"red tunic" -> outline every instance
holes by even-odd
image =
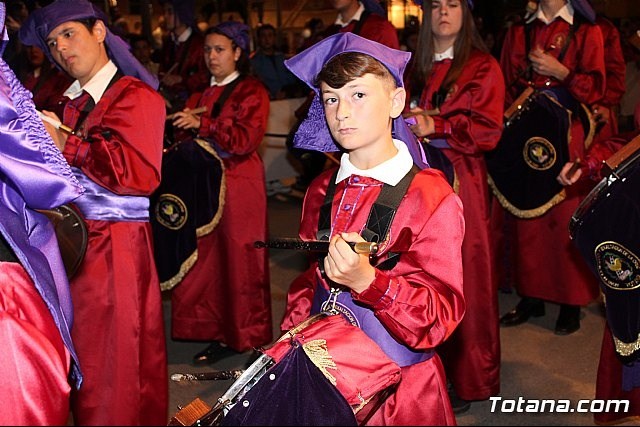
[[[73,396],[74,422],[78,425],[125,425],[166,424],[168,417],[168,381],[166,347],[160,287],[153,256],[151,227],[148,221],[124,221],[86,220],[90,239],[82,266],[70,284],[74,307],[73,338],[84,375],[84,382],[79,392]],[[108,89],[88,116],[84,126],[92,142],[70,135],[63,153],[70,165],[80,168],[87,177],[116,194],[148,197],[160,183],[160,177],[165,111],[164,102],[158,93],[140,80],[123,76]],[[76,109],[67,102],[63,123],[75,129],[78,118]]]
[[[427,138],[444,138],[451,147],[442,150],[452,162],[459,184],[458,194],[463,202],[466,231],[462,249],[464,272],[464,289],[467,306],[465,317],[453,336],[439,350],[449,378],[459,396],[466,400],[484,400],[499,394],[500,348],[498,317],[498,298],[492,271],[492,254],[489,235],[489,192],[486,178],[487,172],[484,153],[496,147],[501,135],[505,86],[498,63],[491,55],[474,50],[460,76],[440,107],[440,114],[434,117],[436,133]],[[451,65],[451,60],[436,62],[422,92],[420,107],[426,110],[436,108],[431,102],[433,94],[438,91]]]
[[[242,352],[270,343],[273,337],[269,271],[267,250],[254,248],[253,243],[258,240],[264,241],[268,234],[266,190],[264,165],[257,151],[263,139],[269,114],[269,96],[263,84],[254,77],[245,77],[234,89],[222,107],[218,118],[202,115],[199,136],[214,142],[214,147],[231,155],[223,156],[226,182],[224,208],[221,220],[212,232],[198,239],[198,261],[180,283],[172,290],[172,335],[174,339],[220,341],[237,351]],[[201,94],[192,95],[187,104],[188,108],[207,106],[210,113],[223,90],[223,86],[211,86]]]
[[[461,320],[465,310],[462,286],[461,246],[465,228],[460,201],[439,171],[426,169],[416,175],[396,213],[389,234],[389,241],[383,244],[380,250],[382,256],[389,251],[401,253],[398,263],[389,271],[376,270],[376,277],[367,290],[359,294],[352,293],[355,300],[369,309],[396,340],[414,350],[434,350],[449,337]],[[388,398],[367,424],[373,425],[456,425],[447,394],[445,373],[438,354],[428,360],[401,368],[402,379],[396,392]],[[380,181],[360,176],[358,184],[346,179],[337,184],[332,209],[332,234],[347,231],[361,232],[367,221],[371,206],[381,191]],[[317,260],[313,260],[309,269],[296,278],[288,290],[287,305],[280,329],[287,330],[308,318],[319,272]],[[299,236],[306,241],[316,239],[319,213],[333,170],[328,170],[314,180],[305,195]],[[343,201],[343,195],[347,192],[359,192],[355,207],[348,206],[352,201]],[[396,296],[384,298],[385,294]],[[359,349],[354,349],[355,358]]]
[[[539,298],[562,304],[586,305],[598,296],[598,285],[575,246],[570,240],[568,226],[570,219],[579,203],[590,191],[592,184],[587,177],[566,188],[567,195],[565,199],[542,216],[531,219],[515,219],[514,253],[517,259],[516,278],[519,293],[524,296]],[[535,88],[544,88],[548,80],[550,87],[563,86],[579,102],[589,105],[601,99],[604,93],[605,77],[604,50],[601,32],[595,24],[582,23],[571,40],[562,63],[570,69],[570,75],[562,82],[534,73],[532,79]],[[510,105],[526,86],[526,79],[518,73],[527,66],[523,25],[514,25],[508,30],[502,51],[501,64],[507,86],[506,105]],[[539,46],[557,57],[569,34],[569,24],[560,18],[547,25],[536,19],[531,25],[531,48]],[[573,115],[569,148],[570,159],[585,158],[584,133],[577,116]]]
[[[366,18],[360,30],[357,35],[382,44],[395,49],[399,49],[399,42],[397,30],[388,20],[380,15],[371,12]],[[338,32],[354,32],[354,30],[358,21],[351,21],[349,24],[339,29],[335,26],[328,27],[323,34],[322,39]]]
[[[71,390],[68,380],[70,357],[62,340],[58,329],[48,309],[30,277],[19,263],[0,262],[0,341],[4,343],[11,342],[11,350],[6,348],[0,351],[1,378],[0,383],[0,397],[4,408],[0,413],[0,425],[66,425],[69,413],[69,397]]]

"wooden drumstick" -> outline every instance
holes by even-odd
[[[65,132],[66,133],[73,135],[74,133],[73,129],[63,124],[59,121],[47,116],[43,113],[41,111],[37,110],[39,117],[43,120],[41,121],[46,122],[54,126],[55,128]]]
[[[569,179],[570,180],[576,172],[577,172],[581,165],[581,159],[579,158],[577,158],[574,162],[571,167],[567,172],[566,175],[568,180]]]
[[[180,111],[182,112],[195,115],[201,114],[207,111],[207,107],[206,106],[202,106],[202,107],[195,108],[187,111]],[[173,113],[166,116],[166,120],[171,120],[175,118],[177,113]]]
[[[185,381],[194,381],[225,380],[238,379],[244,372],[244,370],[227,370],[225,371],[218,371],[198,373],[175,373],[170,376],[171,380],[176,382]]]

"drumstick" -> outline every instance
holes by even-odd
[[[191,110],[185,111],[181,111],[186,113],[195,115],[203,113],[207,111],[207,107],[206,106],[202,106]],[[166,120],[171,120],[175,117],[177,113],[173,113],[166,116]]]
[[[215,380],[223,380],[238,379],[244,372],[244,370],[227,370],[223,371],[218,371],[199,373],[194,374],[184,373],[176,373],[171,375],[171,380],[176,382],[183,381],[192,381]]]
[[[52,118],[43,114],[41,111],[37,110],[37,112],[40,117],[43,121],[48,123],[52,125],[57,129],[61,130],[69,134],[73,135],[74,133],[73,129],[63,124],[59,121]]]
[[[581,165],[581,159],[579,158],[577,158],[574,162],[570,168],[566,173],[567,179],[571,179],[573,175],[577,172]]]

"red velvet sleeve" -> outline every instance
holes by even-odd
[[[576,63],[574,64],[567,61],[562,62],[569,67],[571,74],[561,84],[566,86],[573,97],[578,101],[588,105],[594,103],[604,95],[606,74],[605,67],[605,55],[603,38],[599,27],[593,24],[582,24],[575,36],[575,40],[571,41],[568,51],[574,49],[578,52],[574,52]],[[568,52],[567,57],[571,58]]]
[[[63,153],[70,165],[78,167],[91,179],[113,192],[122,195],[149,195],[156,189],[160,182],[164,125],[166,114],[164,102],[161,96],[149,86],[138,80],[124,77],[107,90],[87,119],[88,138],[82,139],[70,134]]]
[[[243,81],[238,84],[224,104],[218,117],[212,118],[209,114],[201,116],[201,125],[199,131],[199,136],[211,139],[226,152],[236,155],[241,155],[253,152],[258,149],[263,139],[268,120],[270,103],[268,93],[263,84],[252,77],[245,77]],[[211,112],[213,105],[213,99],[210,99],[210,95],[216,88],[207,88],[203,95],[203,102],[210,107]]]

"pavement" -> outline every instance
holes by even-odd
[[[574,408],[580,399],[594,400],[597,367],[604,324],[601,302],[597,301],[582,309],[581,329],[571,335],[559,336],[553,332],[559,306],[547,303],[545,316],[532,319],[526,323],[515,327],[501,328],[501,392],[494,399],[473,403],[467,412],[457,415],[458,426],[494,425],[515,426],[533,425],[564,426],[572,425],[593,426],[593,414],[574,411],[560,413],[525,411],[539,399],[568,399]],[[294,251],[270,249],[270,267],[274,321],[274,337],[280,337],[278,325],[284,309],[287,286],[306,266],[305,254]],[[215,371],[244,369],[245,365],[250,362],[251,352],[232,356],[209,366],[194,366],[191,362],[193,355],[206,347],[207,343],[176,341],[167,336],[170,375],[178,373],[210,373]],[[179,409],[199,398],[210,406],[233,384],[233,380],[170,381],[169,387],[170,397],[169,417],[175,416]],[[270,237],[297,237],[301,207],[301,194],[294,192],[276,193],[269,198]],[[504,314],[515,306],[519,299],[516,293],[502,290],[499,295],[500,313]],[[169,291],[165,291],[164,302],[166,330],[170,331],[170,306]],[[629,422],[620,425],[639,425]],[[518,410],[518,401],[522,410]]]

